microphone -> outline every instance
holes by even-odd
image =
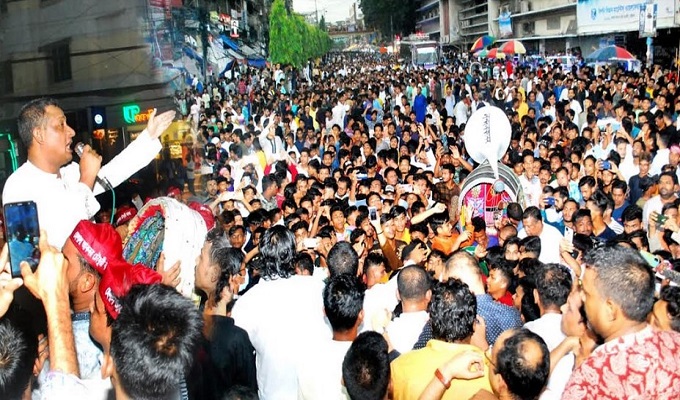
[[[107,190],[113,190],[113,187],[106,177],[101,176],[97,175],[96,178],[96,182],[97,182]],[[82,159],[82,157],[85,145],[83,142],[79,142],[75,145],[74,150],[78,157]]]

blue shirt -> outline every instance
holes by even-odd
[[[476,295],[477,303],[477,313],[484,318],[486,325],[486,340],[491,347],[500,335],[500,334],[509,329],[520,328],[523,324],[521,320],[519,311],[512,307],[497,302],[488,294]],[[425,347],[428,341],[433,339],[431,321],[427,321],[413,349],[416,350]]]
[[[484,318],[486,325],[486,338],[489,345],[492,346],[500,335],[506,330],[516,328],[520,328],[523,324],[521,320],[519,311],[513,307],[508,306],[495,301],[489,294],[476,295],[477,303],[477,313]]]
[[[628,201],[624,201],[623,205],[619,208],[615,208],[612,213],[612,218],[618,222],[619,224],[623,225],[622,216],[622,215],[624,211],[629,205]]]

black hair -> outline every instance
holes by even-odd
[[[666,311],[669,317],[671,325],[672,330],[676,332],[680,332],[680,287],[669,286],[665,286],[661,288],[659,300],[666,301],[667,303],[667,307]]]
[[[365,260],[364,263],[364,275],[371,267],[375,266],[378,266],[382,264],[385,265],[386,263],[386,259],[378,252],[372,252],[367,255]]]
[[[447,213],[446,212],[442,212],[442,213],[435,214],[430,217],[428,221],[429,226],[432,230],[436,236],[437,232],[437,229],[449,221],[449,217]]]
[[[33,130],[37,127],[41,126],[47,122],[45,119],[46,110],[48,106],[60,107],[57,101],[51,98],[40,98],[31,101],[22,106],[17,120],[19,136],[26,149],[31,147],[33,139]]]
[[[526,208],[523,213],[522,216],[522,220],[529,218],[533,219],[537,221],[542,222],[543,221],[542,216],[540,211],[537,207],[533,206],[529,206],[531,207]]]
[[[337,242],[330,250],[327,257],[327,263],[330,276],[345,274],[352,276],[356,276],[358,271],[359,263],[358,255],[350,243],[345,241]]]
[[[538,270],[539,270],[543,267],[543,263],[534,258],[524,258],[518,262],[517,268],[519,272],[523,272],[528,279],[530,279],[534,286],[536,285],[535,280],[535,276]]]
[[[481,232],[486,230],[486,223],[482,217],[476,216],[478,217],[473,217],[471,220],[473,226],[474,232]]]
[[[431,282],[429,274],[421,266],[407,266],[401,270],[397,277],[398,292],[402,301],[407,300],[420,300],[424,298],[428,290],[430,290]]]
[[[572,278],[570,272],[564,267],[559,264],[549,263],[542,268],[535,272],[535,278],[536,287],[540,301],[544,307],[561,307],[566,302],[572,287]]]
[[[598,190],[593,193],[588,201],[591,201],[597,208],[602,215],[608,209],[614,209],[614,203],[612,199],[609,195],[598,189]]]
[[[472,293],[466,284],[455,278],[451,278],[446,282],[440,283],[435,281],[431,300],[429,304],[430,319],[432,327],[433,338],[439,340],[451,343],[469,338],[473,333],[474,322],[476,317],[476,312],[477,303],[476,298]]]
[[[351,400],[383,400],[387,393],[391,374],[387,343],[381,334],[372,331],[368,331],[358,335],[351,345],[344,358],[342,365],[342,376],[345,387]]]
[[[580,188],[584,186],[594,187],[596,186],[596,182],[593,176],[584,176],[579,180],[578,187]]]
[[[355,327],[361,311],[363,307],[364,293],[361,285],[355,275],[339,274],[329,278],[323,292],[323,298],[325,313],[333,330],[337,332],[345,332]]]
[[[9,310],[0,320],[0,358],[1,362],[0,367],[0,398],[7,399],[22,399],[31,381],[34,363],[38,354],[38,340],[32,325],[25,312],[19,310],[13,305]]]
[[[215,302],[219,302],[221,299],[221,294],[224,288],[228,287],[230,278],[240,274],[241,266],[244,261],[244,254],[239,248],[227,247],[226,248],[222,248],[213,253],[215,262],[220,270],[220,274],[216,285],[215,294]]]
[[[622,220],[624,223],[636,220],[636,219],[642,221],[643,217],[643,212],[642,208],[634,204],[626,207],[622,214]]]
[[[536,320],[540,318],[540,310],[534,296],[534,290],[536,287],[532,279],[528,277],[523,277],[518,280],[517,288],[522,287],[524,294],[521,300],[520,311],[525,323]]]
[[[308,253],[304,252],[300,252],[295,256],[294,263],[297,270],[303,271],[307,271],[311,276],[314,271],[314,263],[311,257]]]
[[[296,253],[296,246],[294,234],[288,228],[277,225],[266,230],[260,240],[259,246],[263,264],[261,272],[262,276],[266,278],[287,278],[294,275],[294,269],[293,260]]]
[[[592,222],[592,218],[591,211],[588,209],[578,209],[574,214],[572,218],[572,222],[576,225],[581,219],[586,218],[590,218]]]
[[[240,385],[237,385],[230,388],[219,400],[257,400],[259,399],[257,391],[258,390]]]
[[[541,337],[527,329],[519,329],[507,339],[497,353],[495,365],[493,367],[496,373],[501,375],[509,390],[516,398],[525,399],[537,399],[547,384],[550,371],[550,352],[545,342]],[[538,359],[532,359],[530,355],[529,346],[538,346],[540,354]]]
[[[644,322],[652,309],[654,301],[655,282],[653,273],[638,251],[621,246],[602,246],[587,253],[584,259],[587,268],[593,269],[597,276],[595,285],[603,300],[610,299],[616,304],[620,306],[625,317],[633,321]]]
[[[542,248],[540,238],[537,236],[528,236],[520,240],[520,250],[523,246],[525,252],[534,254],[538,257],[540,254]]]
[[[156,399],[170,397],[172,393],[177,393],[181,382],[187,374],[193,362],[202,333],[202,314],[191,301],[169,286],[158,284],[153,285],[134,285],[121,300],[122,308],[120,314],[112,325],[110,350],[115,366],[119,382],[124,391],[130,398],[141,399]]]
[[[509,203],[507,207],[507,213],[508,217],[516,221],[521,221],[522,219],[523,211],[521,205],[518,203]]]

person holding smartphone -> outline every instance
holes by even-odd
[[[102,158],[88,144],[83,147],[79,163],[73,162],[74,130],[68,125],[66,116],[55,99],[42,98],[31,101],[23,106],[18,116],[19,135],[28,152],[27,161],[8,178],[2,196],[4,203],[34,201],[37,205],[41,228],[47,231],[51,245],[61,249],[69,235],[80,220],[92,218],[101,207],[95,197],[108,189],[102,181],[106,181],[114,188],[146,165],[156,156],[162,147],[159,138],[172,122],[176,111],[169,111],[156,116],[155,108],[151,115],[147,127],[131,144],[110,162],[102,167]]]

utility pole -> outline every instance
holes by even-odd
[[[208,74],[207,70],[208,64],[207,60],[208,48],[208,12],[206,7],[205,0],[203,2],[199,1],[199,7],[198,11],[199,15],[199,26],[202,46],[203,66],[204,85],[207,85],[207,78]]]

